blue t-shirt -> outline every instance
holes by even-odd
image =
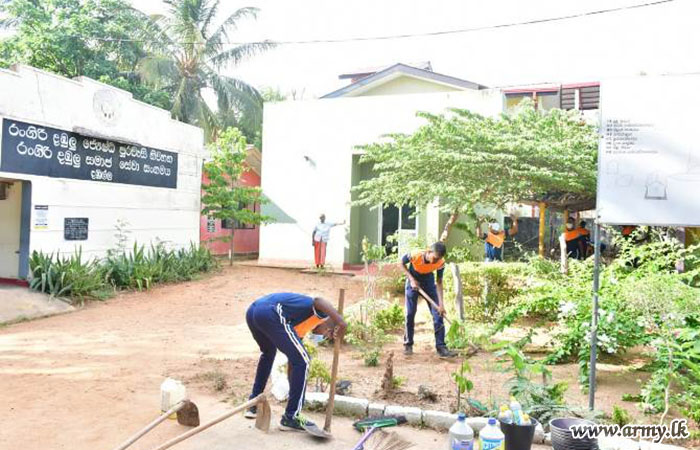
[[[280,306],[282,315],[291,326],[293,327],[314,315],[320,318],[325,318],[328,316],[320,311],[315,310],[314,305],[314,300],[312,297],[296,293],[272,293],[258,299],[253,302],[259,305],[270,305],[276,308]]]

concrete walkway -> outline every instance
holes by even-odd
[[[57,299],[53,299],[44,294],[36,292],[24,287],[0,285],[0,324],[54,315],[75,310],[73,306]]]

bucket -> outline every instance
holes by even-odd
[[[538,424],[537,420],[530,418],[532,424],[528,425],[519,425],[512,423],[508,423],[500,421],[500,428],[505,437],[505,450],[530,450],[533,442],[535,430]]]
[[[553,450],[594,450],[598,449],[598,444],[597,439],[574,439],[570,427],[578,425],[596,425],[592,422],[584,419],[574,418],[561,418],[550,421],[550,427]]]

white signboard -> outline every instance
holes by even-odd
[[[601,83],[601,134],[598,167],[597,209],[602,223],[623,225],[627,224],[681,226],[700,226],[700,108],[700,75],[643,77],[605,81]]]
[[[48,229],[48,205],[34,205],[34,229],[38,230],[43,229]]]

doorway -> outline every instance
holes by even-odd
[[[26,278],[28,271],[29,229],[29,214],[31,199],[31,184],[25,181],[5,179],[0,178],[0,279],[13,279]]]
[[[417,233],[416,208],[404,204],[401,208],[391,205],[382,207],[381,224],[381,245],[385,247],[387,254],[391,254],[397,250],[398,242],[387,239],[395,234],[415,236]]]

